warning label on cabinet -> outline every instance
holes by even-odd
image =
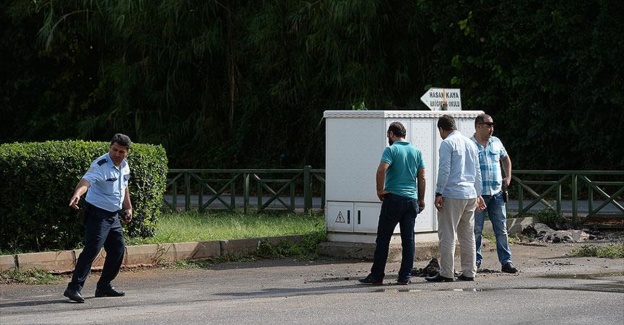
[[[336,219],[335,223],[344,223],[346,222],[344,217],[341,211],[338,214],[337,218]]]

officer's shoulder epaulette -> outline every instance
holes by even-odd
[[[104,164],[107,163],[107,159],[105,158],[104,158],[100,160],[96,163],[100,166]]]

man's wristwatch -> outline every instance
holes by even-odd
[[[435,194],[436,197],[441,196],[442,196],[442,194],[437,192]]]

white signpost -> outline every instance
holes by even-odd
[[[420,98],[423,103],[433,111],[443,110],[456,111],[461,111],[461,102],[460,89],[436,88],[431,88]],[[442,107],[442,105],[445,101],[447,105],[444,110]]]

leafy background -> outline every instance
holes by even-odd
[[[90,0],[44,1],[9,0],[0,5],[0,142],[82,139],[107,142],[116,131],[130,135],[134,142],[161,144],[167,151],[170,168],[232,168],[325,167],[323,110],[360,108],[422,110],[426,108],[418,99],[430,86],[461,88],[463,108],[485,110],[497,121],[496,134],[504,141],[517,169],[624,169],[623,71],[624,39],[619,20],[624,16],[624,2],[615,0],[425,0],[213,1],[207,0],[95,1]]]

